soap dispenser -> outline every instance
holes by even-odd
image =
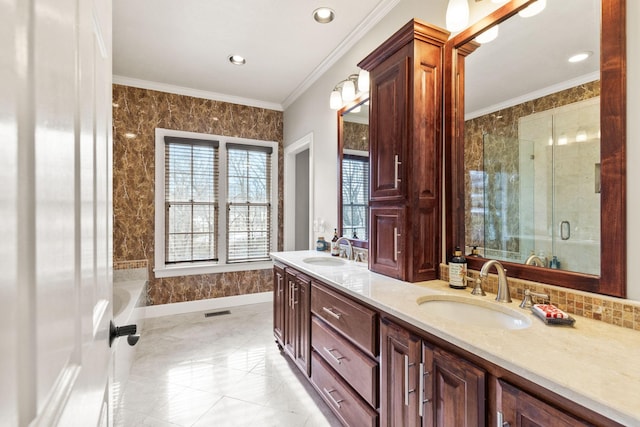
[[[456,289],[462,289],[466,288],[466,284],[467,266],[466,259],[463,255],[459,247],[456,248],[452,257],[449,263],[449,287]]]

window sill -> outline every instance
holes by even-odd
[[[196,263],[184,265],[166,265],[160,268],[156,267],[154,270],[154,274],[156,278],[176,277],[193,275],[243,271],[270,269],[274,266],[271,261],[263,261],[261,262],[255,262],[231,264],[222,264]]]

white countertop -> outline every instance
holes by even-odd
[[[503,304],[493,301],[496,295],[487,293],[485,297],[470,296],[470,290],[456,290],[449,288],[446,282],[438,280],[411,284],[371,272],[364,263],[346,262],[346,265],[337,267],[312,265],[302,261],[307,257],[329,256],[328,254],[314,251],[272,252],[272,258],[302,271],[364,302],[493,363],[624,425],[640,425],[640,332],[573,315],[576,321],[573,327],[547,326],[527,310],[520,309],[516,300],[507,305],[531,318],[532,325],[525,329],[515,330],[481,327],[470,324],[454,323],[430,314],[416,302],[419,297],[436,294],[446,294],[485,299],[495,304]]]

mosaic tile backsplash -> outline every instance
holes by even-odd
[[[283,113],[279,111],[222,102],[113,84],[113,116],[114,164],[113,169],[114,231],[113,235],[114,255],[114,269],[134,268],[144,265],[149,269],[149,289],[148,302],[153,305],[270,291],[272,287],[271,270],[238,272],[158,279],[153,275],[154,255],[154,245],[155,127],[245,138],[275,141],[279,143],[279,176],[283,177]],[[283,181],[279,179],[279,237],[278,248],[282,248]]]
[[[550,302],[562,310],[568,313],[604,322],[633,330],[640,331],[640,302],[564,288],[510,277],[508,280],[511,297],[515,303],[519,304],[524,295],[524,290],[528,289],[533,292],[546,294],[550,296]],[[496,274],[490,274],[483,284],[484,290],[491,293],[497,293],[498,280]],[[440,264],[440,276],[442,280],[448,281],[449,275],[448,265]],[[475,279],[479,277],[479,271],[470,270],[468,276]]]

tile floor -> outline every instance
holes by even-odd
[[[231,314],[205,318],[203,313],[193,313],[146,320],[129,379],[121,392],[121,402],[114,409],[114,427],[146,426],[190,426],[199,427],[254,426],[303,427],[338,426],[339,422],[296,367],[282,355],[274,341],[272,326],[272,303],[264,303],[230,308]]]

